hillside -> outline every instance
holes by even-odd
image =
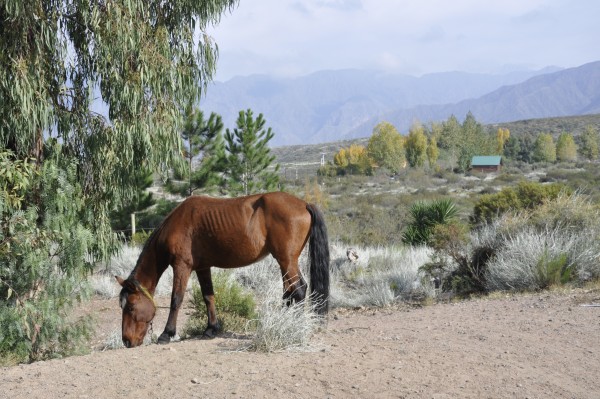
[[[591,114],[600,112],[600,61],[577,67],[534,77],[522,83],[502,87],[479,98],[466,100],[454,104],[438,105],[424,105],[409,109],[396,110],[371,119],[349,133],[346,138],[360,137],[379,121],[386,120],[393,124],[401,131],[405,132],[416,119],[424,123],[444,120],[453,114],[461,120],[470,110],[477,120],[483,123],[496,123],[527,119]]]
[[[538,71],[523,71],[500,75],[453,72],[430,74],[419,77],[360,70],[324,71],[293,79],[276,78],[260,75],[238,77],[226,82],[218,82],[208,87],[207,93],[200,104],[205,113],[216,112],[222,116],[226,127],[233,127],[239,111],[251,108],[256,113],[262,113],[276,134],[273,140],[273,145],[287,145],[335,141],[347,137],[348,133],[376,117],[395,110],[412,108],[420,104],[432,104],[437,105],[457,102],[478,97],[504,86],[523,82],[532,77],[555,71],[559,68],[548,68]],[[356,137],[368,135],[373,127],[368,124]]]

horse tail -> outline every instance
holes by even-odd
[[[315,295],[317,302],[316,310],[318,314],[325,315],[328,311],[329,306],[330,272],[329,268],[330,260],[329,248],[327,230],[322,213],[318,209],[314,204],[307,204],[307,209],[312,218],[312,223],[310,232],[309,245],[310,279],[311,290]]]

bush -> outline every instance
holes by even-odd
[[[270,352],[293,349],[307,349],[310,345],[310,339],[321,325],[322,318],[309,306],[311,298],[304,302],[294,303],[289,306],[282,306],[280,290],[272,289],[263,302],[259,306],[257,319],[255,319],[253,328],[254,332],[249,349],[264,352]]]
[[[491,222],[503,214],[509,211],[515,212],[520,210],[531,209],[541,205],[546,201],[556,199],[562,193],[569,193],[572,191],[562,184],[549,184],[545,185],[540,183],[522,181],[515,187],[507,187],[501,190],[499,193],[482,195],[478,202],[474,206],[473,214],[470,219],[474,225],[479,225]]]
[[[576,237],[558,229],[542,232],[530,228],[526,228],[521,231],[506,238],[503,248],[497,254],[495,258],[489,265],[487,275],[488,290],[534,290],[546,288],[550,286],[568,282],[571,278],[571,270],[574,266],[573,257],[574,240]]]
[[[232,276],[231,272],[220,271],[213,274],[213,286],[215,294],[215,304],[217,311],[217,317],[224,332],[225,331],[236,332],[240,333],[245,331],[248,321],[256,317],[256,305],[253,294],[242,287]],[[195,285],[192,290],[191,301],[194,311],[183,331],[183,336],[193,336],[202,335],[206,327],[207,314],[203,296],[199,287]]]
[[[576,193],[571,195],[562,195],[525,214],[515,216],[507,215],[499,220],[495,228],[503,231],[503,245],[488,267],[488,289],[504,290],[509,289],[540,289],[574,280],[580,282],[600,278],[600,213],[597,206],[586,199],[583,195]]]
[[[453,223],[446,226],[441,225],[436,227],[433,234],[432,244],[434,249],[433,261],[422,266],[420,270],[438,283],[443,291],[451,291],[461,296],[465,296],[486,291],[486,274],[489,260],[493,258],[500,244],[494,234],[486,234],[481,232],[474,232],[469,235],[467,226],[459,223]]]
[[[361,247],[355,248],[360,258],[355,262],[348,261],[344,252],[337,247],[332,247],[332,275],[331,302],[333,307],[343,307],[372,306],[381,307],[389,305],[400,300],[431,295],[429,282],[422,282],[419,273],[419,267],[428,261],[432,250],[423,246],[418,247],[384,248],[371,248]]]
[[[148,230],[144,229],[146,230],[136,231],[136,232],[131,238],[131,243],[129,243],[133,246],[138,246],[143,247],[146,242],[152,233],[153,230]]]

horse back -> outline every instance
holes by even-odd
[[[243,197],[225,199],[200,196],[189,197],[168,216],[161,233],[162,246],[174,257],[183,257],[192,262],[195,268],[214,266],[223,267],[237,267],[247,265],[261,259],[269,253],[277,258],[283,256],[299,256],[308,238],[311,222],[311,218],[306,208],[307,203],[283,191]]]

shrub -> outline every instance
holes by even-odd
[[[509,211],[515,212],[521,210],[534,208],[541,205],[546,201],[556,199],[562,193],[569,193],[572,191],[562,184],[555,183],[546,185],[539,183],[522,181],[515,187],[507,187],[501,190],[499,193],[482,195],[478,202],[475,204],[473,214],[470,219],[474,225],[479,225],[490,222],[501,215]]]
[[[254,321],[253,333],[249,349],[264,352],[270,352],[293,349],[308,349],[310,345],[310,339],[321,325],[321,318],[309,305],[311,298],[301,303],[294,303],[289,306],[282,306],[280,290],[272,289],[258,309],[258,316]]]
[[[213,274],[213,286],[215,294],[215,304],[217,311],[217,317],[221,325],[221,329],[233,332],[244,332],[247,324],[249,320],[253,319],[256,315],[255,311],[256,305],[253,294],[245,289],[233,278],[230,272],[222,271]],[[184,336],[190,336],[201,335],[206,327],[207,314],[203,296],[199,286],[194,286],[192,290],[191,301],[194,311],[188,322],[184,328]]]
[[[562,284],[574,280],[581,282],[600,277],[600,216],[597,205],[593,204],[580,194],[576,193],[571,195],[562,195],[525,214],[516,216],[506,215],[495,224],[495,228],[502,231],[503,246],[489,265],[487,277],[488,289],[541,289],[551,285]]]
[[[332,250],[333,267],[332,276],[331,302],[334,307],[376,306],[380,307],[389,305],[400,300],[431,295],[430,284],[426,282],[422,282],[419,273],[419,267],[428,261],[431,253],[430,249],[423,246],[418,247],[384,248],[372,248],[358,247],[359,259],[355,262],[351,262],[346,259],[345,253],[338,253],[334,246]]]
[[[451,291],[461,296],[484,292],[486,288],[486,276],[488,261],[493,258],[500,244],[495,234],[487,234],[483,232],[473,232],[469,235],[467,226],[457,223],[453,223],[446,226],[437,226],[434,232],[432,242],[434,250],[433,261],[422,266],[420,270],[426,275],[438,282],[443,291]]]
[[[553,257],[549,257],[547,251],[542,256],[537,265],[538,281],[540,281],[540,288],[547,288],[554,285],[560,285],[565,284],[571,280],[571,269],[568,260],[568,255],[565,253],[560,253]]]
[[[145,230],[137,231],[131,238],[131,245],[134,246],[138,246],[143,247],[146,242],[152,233],[152,230],[143,229]]]
[[[506,238],[503,247],[489,265],[487,273],[487,285],[489,290],[533,290],[546,288],[553,285],[570,281],[571,275],[571,269],[575,266],[573,260],[573,250],[576,237],[558,229],[539,232],[531,228],[524,228],[523,230]]]

